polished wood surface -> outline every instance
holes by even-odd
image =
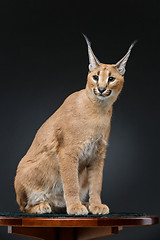
[[[104,226],[136,226],[153,225],[158,223],[158,218],[159,217],[155,216],[145,215],[147,216],[132,216],[112,217],[108,217],[102,218],[104,217],[96,218],[71,217],[59,218],[48,218],[42,217],[44,218],[38,217],[31,218],[29,217],[12,217],[0,216],[0,226],[12,226],[39,227],[45,226],[46,227],[84,227],[89,226],[87,227]]]
[[[147,215],[145,216],[132,216],[110,217],[89,218],[81,217],[57,217],[53,218],[39,217],[12,217],[0,216],[0,226],[8,226],[8,233],[15,234],[23,236],[30,237],[34,239],[49,240],[87,240],[96,239],[113,235],[118,233],[122,230],[124,226],[146,226],[153,225],[158,223],[158,216],[151,216]]]

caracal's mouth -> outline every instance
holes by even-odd
[[[103,93],[101,93],[97,92],[95,88],[93,88],[93,93],[97,96],[103,98],[108,97],[112,92],[112,90],[109,90],[109,89]]]

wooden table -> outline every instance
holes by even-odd
[[[93,218],[89,217],[49,217],[51,218],[45,217],[24,217],[0,216],[0,226],[8,226],[8,233],[20,235],[30,237],[35,239],[52,240],[56,239],[57,240],[63,240],[61,239],[70,240],[83,240],[96,239],[116,234],[124,228],[122,227],[133,226],[144,226],[153,225],[158,223],[158,216],[153,216],[146,215],[142,216],[130,216],[108,217],[97,217]]]

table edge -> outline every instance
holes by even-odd
[[[0,226],[8,226],[31,227],[83,227],[110,226],[145,226],[154,225],[159,223],[159,219],[158,216],[154,215],[146,215],[144,216],[130,216],[114,217],[102,218],[104,217],[97,218],[69,217],[62,217],[50,218],[38,217],[34,218],[28,217],[10,217],[0,216]]]

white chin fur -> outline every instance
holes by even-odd
[[[102,96],[100,96],[96,95],[97,98],[101,100],[105,100],[107,96],[106,97]]]

